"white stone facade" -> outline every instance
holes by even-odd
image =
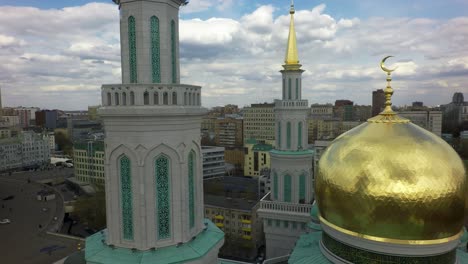
[[[205,229],[203,206],[203,184],[202,151],[200,143],[200,132],[202,116],[207,112],[201,105],[201,87],[179,84],[178,8],[185,2],[178,0],[120,0],[119,4],[121,20],[122,84],[102,85],[102,106],[98,111],[105,127],[105,153],[104,157],[107,221],[106,245],[143,251],[174,246],[191,242]],[[156,83],[153,78],[152,44],[155,32],[151,30],[150,21],[153,16],[157,16],[159,23],[160,63],[159,67],[161,80]],[[128,22],[130,15],[135,23],[136,40],[136,68],[130,62]],[[188,263],[217,263],[217,254],[224,240],[216,240],[211,247],[211,251],[200,258]],[[170,28],[175,22],[175,32]]]

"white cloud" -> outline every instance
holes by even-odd
[[[300,60],[306,71],[303,76],[304,96],[311,102],[331,102],[337,99],[347,98],[362,104],[369,104],[372,90],[385,87],[385,75],[377,65],[384,55],[396,55],[388,62],[390,67],[399,66],[394,74],[395,104],[421,100],[428,104],[440,104],[450,100],[451,93],[466,89],[468,70],[468,50],[465,43],[468,38],[468,17],[439,20],[423,18],[336,18],[326,12],[326,6],[322,4],[305,10],[296,10],[295,19]],[[0,81],[3,89],[4,105],[37,105],[41,107],[72,109],[84,109],[88,105],[100,103],[99,87],[105,83],[117,83],[121,81],[118,8],[114,5],[93,3],[88,5],[59,9],[42,10],[28,7],[0,7]],[[203,86],[204,105],[209,106],[232,103],[243,106],[251,103],[270,101],[280,97],[280,72],[287,38],[290,17],[288,13],[277,16],[277,8],[272,5],[264,5],[238,19],[215,17],[207,19],[181,19],[180,24],[181,58],[181,74],[183,82]],[[192,0],[188,6],[181,8],[182,12],[191,13],[217,9],[228,10],[238,5],[239,1],[213,0]],[[446,97],[441,97],[441,90]]]

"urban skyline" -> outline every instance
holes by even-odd
[[[365,1],[357,7],[352,2],[341,5],[329,1],[315,2],[296,0],[297,31],[301,62],[304,66],[304,96],[312,103],[325,103],[347,98],[358,104],[371,105],[372,90],[385,88],[381,73],[376,65],[383,55],[391,54],[397,56],[388,64],[400,67],[394,74],[398,77],[393,86],[400,96],[394,100],[394,105],[408,105],[415,101],[423,101],[427,106],[449,103],[453,92],[467,92],[468,54],[462,41],[468,36],[468,17],[462,16],[467,4],[459,1],[448,1],[427,7],[419,0],[409,7],[401,1],[372,3]],[[100,83],[117,83],[121,81],[118,23],[118,12],[110,1],[83,1],[73,1],[74,7],[64,7],[72,3],[60,1],[39,2],[35,1],[1,1],[0,12],[5,15],[0,18],[0,57],[4,63],[1,67],[0,82],[3,92],[5,106],[33,106],[71,110],[86,109],[88,105],[99,105]],[[288,1],[227,1],[199,0],[181,8],[181,78],[183,83],[194,83],[203,87],[204,106],[209,107],[231,103],[243,106],[253,103],[272,102],[280,92],[281,86],[278,71],[282,62],[277,58],[283,58],[288,26],[288,17],[284,13]],[[45,18],[53,14],[57,19],[50,21]],[[441,10],[436,14],[434,8]]]

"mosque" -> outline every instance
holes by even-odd
[[[380,263],[445,264],[468,263],[466,248],[468,237],[464,228],[467,190],[466,173],[462,162],[454,150],[440,138],[400,117],[392,109],[391,70],[385,67],[383,59],[381,67],[387,73],[386,106],[383,112],[359,126],[339,136],[326,150],[319,161],[318,176],[312,173],[312,154],[305,146],[307,139],[307,115],[308,101],[302,99],[301,66],[299,62],[294,25],[294,5],[290,7],[291,22],[283,73],[282,99],[275,102],[277,148],[272,153],[273,192],[269,202],[289,208],[311,202],[305,218],[297,210],[269,211],[258,212],[265,221],[292,218],[307,225],[306,231],[295,233],[270,226],[267,232],[267,253],[279,255],[267,259],[264,263]],[[184,0],[113,0],[120,8],[122,72],[122,84],[102,85],[102,107],[100,111],[106,131],[105,156],[107,229],[88,237],[84,251],[80,256],[71,256],[65,263],[91,263],[241,263],[218,259],[218,252],[224,241],[224,233],[203,216],[203,195],[200,136],[201,119],[206,110],[202,107],[201,87],[180,83],[179,52],[179,7],[188,3]]]

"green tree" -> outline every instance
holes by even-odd
[[[74,208],[74,214],[78,216],[82,223],[87,222],[89,228],[100,230],[106,228],[106,214],[105,195],[105,191],[103,186],[97,186],[97,192],[92,196],[83,196],[78,199],[75,203]]]
[[[55,134],[55,141],[58,146],[59,150],[61,150],[63,151],[65,155],[67,155],[71,156],[73,152],[73,146],[72,142],[69,138],[65,132],[61,131],[56,131]]]

